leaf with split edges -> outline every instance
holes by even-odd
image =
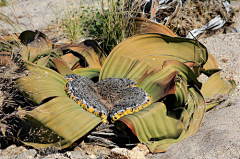
[[[205,64],[207,60],[207,51],[205,46],[191,39],[176,37],[171,37],[166,35],[154,33],[150,33],[146,34],[136,35],[125,40],[118,44],[111,52],[104,64],[100,74],[100,80],[111,77],[122,78],[129,78],[138,81],[145,73],[147,69],[150,72],[157,68],[162,68],[164,61],[169,60],[176,60],[180,62],[195,61],[201,65]]]
[[[55,138],[50,139],[56,142],[41,143],[31,142],[24,142],[24,144],[40,149],[41,148],[46,148],[50,146],[53,147],[57,147],[58,149],[62,149],[70,146],[75,141],[80,138],[92,129],[98,124],[101,123],[101,118],[94,115],[88,112],[81,107],[73,100],[67,97],[57,97],[46,103],[41,105],[29,112],[28,112],[26,117],[29,121],[34,123],[38,122],[39,126],[37,127],[43,126],[49,129],[58,136],[52,136]],[[49,135],[47,134],[44,135],[44,131],[40,131],[38,134],[34,134],[37,141],[40,141],[40,139],[37,140],[39,134],[39,138],[49,138]]]

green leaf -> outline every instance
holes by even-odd
[[[173,94],[175,93],[174,89],[175,85],[175,78],[178,73],[177,71],[173,72],[166,73],[159,69],[156,69],[148,74],[147,73],[137,82],[137,86],[138,86],[144,90],[149,94],[151,95],[153,103],[154,102],[155,102],[161,98],[169,94]]]
[[[68,74],[73,74],[73,72],[65,62],[65,61],[61,59],[53,58],[53,60],[59,73],[63,76],[66,76]]]
[[[52,69],[57,71],[57,68],[53,60],[53,58],[55,58],[61,60],[62,59],[61,56],[62,54],[57,52],[56,50],[53,52],[51,52],[49,61],[48,62],[47,67],[48,67]]]
[[[101,23],[100,22],[96,22],[96,26],[101,26]]]
[[[100,69],[96,68],[79,68],[81,69],[77,69],[73,70],[73,73],[81,76],[87,77],[91,79],[91,78],[99,76],[100,72]]]
[[[135,35],[123,41],[116,46],[111,52],[104,64],[100,74],[100,80],[111,77],[115,77],[119,78],[121,77],[125,78],[129,78],[136,81],[140,79],[141,76],[143,76],[147,69],[150,72],[157,68],[162,68],[164,61],[169,60],[176,60],[180,62],[195,61],[202,66],[207,60],[207,50],[205,46],[191,39],[176,37],[172,37],[165,35],[154,33],[149,33],[147,34]]]
[[[144,142],[147,145],[151,152],[157,153],[158,152],[165,152],[167,147],[171,144],[178,142],[187,137],[196,133],[198,130],[203,117],[206,110],[206,105],[203,97],[197,86],[188,87],[186,82],[186,86],[184,83],[181,87],[186,87],[188,91],[188,101],[187,106],[183,105],[177,109],[173,108],[168,104],[166,105],[160,102],[154,103],[136,113],[130,115],[126,115],[118,120],[121,121],[127,125],[138,138],[140,142]],[[176,110],[181,110],[179,114]]]
[[[41,148],[46,148],[50,146],[54,146],[58,148],[58,149],[62,149],[67,147],[87,133],[97,125],[101,122],[101,118],[97,117],[94,115],[88,112],[81,107],[75,102],[71,99],[67,97],[57,97],[46,103],[40,106],[29,112],[26,116],[27,119],[34,122],[37,121],[41,124],[37,127],[43,126],[48,128],[53,131],[53,133],[59,135],[58,140],[54,139],[55,143],[45,143],[47,144],[32,142],[24,142],[24,144],[40,149]],[[49,138],[47,134],[44,135],[44,131],[40,131],[40,132],[35,134],[36,139],[38,137]]]
[[[231,94],[234,90],[236,86],[235,82],[231,80],[228,81],[228,82],[224,80],[220,77],[220,72],[218,72],[209,77],[208,81],[204,83],[201,89],[201,91],[204,97],[207,98],[212,98],[217,94],[223,94],[221,95],[227,94]]]
[[[17,83],[21,91],[23,91],[29,98],[33,100],[34,103],[39,104],[45,99],[52,97],[61,96],[66,96],[66,94],[64,90],[65,84],[67,83],[66,81],[64,85],[63,83],[57,81],[54,79],[48,76],[43,76],[36,74],[30,73],[29,76],[24,77],[17,80]]]
[[[140,142],[149,143],[149,140],[154,141],[166,140],[170,138],[171,139],[177,139],[181,134],[184,128],[182,122],[178,120],[171,117],[167,116],[167,111],[166,107],[163,103],[157,102],[158,103],[154,103],[146,108],[143,109],[136,113],[130,114],[132,115],[127,115],[119,119],[121,121],[125,123],[133,132],[138,138]],[[155,151],[151,149],[149,149],[153,152]]]
[[[167,96],[167,97],[164,101],[164,102],[167,106],[172,108],[172,109],[176,108],[180,108],[184,106],[185,106],[186,103],[188,99],[188,84],[186,79],[181,77],[182,76],[178,76],[175,82],[175,88],[174,90],[175,94],[171,94]]]
[[[225,100],[228,95],[232,94],[235,88],[236,88],[236,84],[233,80],[229,80],[228,82],[224,80],[220,77],[220,72],[218,72],[210,76],[207,82],[203,83],[201,90],[202,93],[206,101],[208,106],[207,109],[208,110],[212,108],[214,106],[219,102]]]
[[[201,87],[202,84],[198,81],[196,77],[197,77],[194,73],[189,67],[182,63],[178,61],[174,60],[168,60],[163,63],[163,71],[165,68],[167,72],[178,71],[181,76],[187,80],[188,84],[194,84],[198,86],[198,88],[202,88]]]
[[[190,117],[186,120],[187,119],[182,119],[188,121],[185,123],[184,124],[186,131],[187,129],[186,133],[186,137],[190,136],[191,135],[196,134],[200,126],[202,120],[206,111],[206,104],[203,96],[199,89],[195,86],[188,88],[189,95],[189,99],[187,109],[188,117]]]
[[[38,60],[37,59],[37,64],[42,66],[46,66],[48,63],[50,59],[50,55],[47,56],[42,58]]]
[[[16,82],[19,87],[28,97],[32,99],[34,103],[39,104],[45,99],[52,97],[61,96],[66,96],[66,94],[64,90],[65,84],[66,86],[67,81],[66,79],[56,72],[48,68],[38,65],[28,62],[26,62],[27,64],[26,68],[30,71],[29,75],[18,79]]]
[[[152,21],[146,18],[144,18],[136,17],[134,21],[135,23],[136,28],[134,30],[134,34],[152,33],[158,33],[167,35],[175,37],[177,36],[167,27],[163,25]]]
[[[67,53],[69,54],[66,54],[60,57],[65,61],[65,62],[68,66],[68,67],[72,69],[75,64],[79,61],[79,58],[75,56],[71,53]]]
[[[201,65],[194,61],[187,61],[189,62],[184,62],[184,64],[190,68],[192,70],[196,77],[198,77],[201,73]]]
[[[66,51],[74,53],[77,55],[78,55],[79,60],[84,57],[85,62],[88,64],[88,67],[93,68],[101,68],[106,58],[106,56],[105,54],[99,45],[95,40],[85,40],[85,41],[79,44],[68,44],[56,46],[56,48],[60,47],[63,51]]]
[[[53,54],[50,54],[56,58],[64,55],[63,54],[63,53],[60,47],[56,47],[58,48],[53,48],[52,53]],[[56,55],[58,57],[55,57]],[[54,45],[54,47],[55,47],[55,46]]]
[[[208,76],[210,76],[215,73],[220,71],[222,69],[218,68],[218,65],[216,60],[209,52],[208,54],[208,59],[204,66],[203,65],[203,69],[201,71]]]
[[[66,84],[67,80],[62,76],[55,71],[46,67],[38,65],[35,64],[30,62],[24,61],[26,63],[26,67],[29,71],[33,73],[38,74],[41,76],[45,77],[49,77],[63,84],[64,85]]]

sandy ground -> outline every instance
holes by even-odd
[[[199,130],[197,134],[186,139],[176,144],[169,146],[167,152],[146,156],[149,158],[240,158],[240,98],[239,100],[240,92],[240,65],[240,33],[234,33],[228,34],[217,35],[204,39],[199,40],[207,47],[209,52],[217,59],[219,66],[223,69],[222,76],[227,79],[233,79],[237,82],[237,87],[235,91],[228,100],[224,102],[211,111],[207,112]],[[4,7],[0,8],[0,11],[11,17],[16,17],[19,19],[19,23],[23,29],[36,29],[40,30],[54,23],[56,15],[61,15],[64,10],[60,8],[65,6],[64,5],[63,1],[45,0],[28,0],[15,5],[14,9],[11,7]],[[239,31],[240,25],[240,16],[238,15],[236,19],[236,30]],[[0,23],[2,27],[11,31],[10,27]],[[238,5],[239,1],[235,4]],[[15,14],[13,14],[13,10]],[[31,16],[31,18],[27,17]]]
[[[100,2],[97,0],[84,0],[82,3],[82,0],[18,0],[13,2],[15,3],[9,3],[14,5],[5,6],[0,8],[0,12],[3,13],[19,25],[19,29],[15,30],[4,22],[0,22],[0,30],[4,29],[11,33],[12,32],[21,32],[25,30],[40,30],[48,26],[48,25],[55,24],[56,22],[56,17],[60,18],[58,19],[64,18],[65,12],[67,12],[67,10],[71,10],[71,7],[68,6],[70,5],[66,5],[66,2],[70,3],[70,1],[73,5],[72,6],[76,7],[80,5],[84,5],[85,6],[91,4],[96,4]]]

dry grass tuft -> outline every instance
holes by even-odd
[[[204,36],[208,35],[208,36],[220,31],[223,33],[224,29],[230,25],[233,21],[234,11],[230,10],[229,14],[230,16],[227,15],[227,12],[224,6],[222,1],[220,4],[218,0],[203,1],[199,0],[194,0],[192,1],[188,1],[188,2],[171,21],[169,26],[171,30],[172,30],[179,35],[185,37],[190,32],[187,30],[192,30],[197,28],[201,28],[202,26],[206,24],[212,19],[218,15],[219,15],[224,19],[227,21],[227,25],[219,30],[215,31],[210,31],[206,32]]]

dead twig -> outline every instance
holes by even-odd
[[[89,135],[86,137],[88,138],[95,141],[96,144],[103,145],[107,147],[111,147],[118,148],[118,146],[113,142],[105,138],[95,136]]]

